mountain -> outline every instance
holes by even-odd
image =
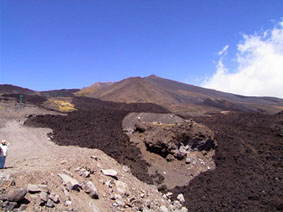
[[[110,101],[132,103],[153,103],[161,105],[174,112],[190,115],[197,115],[207,113],[230,111],[257,112],[275,113],[283,110],[283,100],[278,98],[268,97],[250,97],[217,91],[175,81],[158,77],[159,76],[151,75],[147,77],[132,77],[113,83],[97,83],[89,87],[84,88],[75,94]]]
[[[74,93],[81,91],[78,89],[61,89],[59,90],[54,90],[44,91],[40,92],[40,95],[50,98],[48,97],[70,97],[74,96]]]
[[[13,95],[17,94],[30,95],[38,95],[46,97],[71,97],[75,95],[73,94],[80,91],[80,89],[64,89],[56,90],[40,91],[42,92],[32,90],[27,88],[23,88],[18,86],[7,84],[0,84],[0,95]]]
[[[38,94],[34,91],[26,88],[24,88],[18,86],[7,84],[3,84],[1,85],[0,86],[0,94],[22,94],[31,95]]]
[[[84,96],[88,96],[95,92],[97,92],[104,89],[113,84],[112,82],[104,82],[106,83],[97,82],[90,86],[82,89],[77,92],[77,95]]]
[[[21,94],[34,96],[37,95],[44,98],[57,97],[68,97],[81,96],[97,98],[102,100],[127,103],[152,103],[157,104],[177,114],[185,116],[195,116],[214,113],[226,113],[229,111],[256,112],[276,113],[283,110],[283,99],[271,97],[251,97],[222,92],[210,89],[200,87],[167,79],[161,78],[154,75],[146,77],[132,77],[116,82],[96,83],[80,90],[76,89],[66,89],[45,91],[39,92],[24,88],[12,85],[0,85],[0,95],[14,95]]]

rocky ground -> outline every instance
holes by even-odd
[[[75,96],[72,101],[76,108],[73,112],[65,114],[41,108],[42,99],[30,98],[33,104],[19,105],[9,99],[1,101],[0,110],[0,136],[9,140],[11,144],[6,169],[1,172],[1,206],[6,210],[14,207],[34,211],[139,211],[187,211],[221,211],[278,211],[283,210],[282,178],[283,114],[267,115],[256,113],[230,113],[216,114],[206,117],[194,117],[194,121],[189,120],[193,117],[181,117],[171,114],[164,108],[151,104],[128,104],[107,102]]]
[[[9,103],[1,103],[1,120],[0,137],[7,139],[10,143],[9,154],[7,158],[6,169],[1,170],[0,185],[1,192],[0,199],[0,206],[4,210],[47,211],[137,211],[141,210],[146,211],[187,211],[182,205],[183,201],[182,195],[179,197],[180,201],[173,202],[167,197],[160,193],[155,186],[151,186],[139,180],[132,175],[131,171],[128,167],[121,164],[98,149],[92,149],[73,146],[59,146],[50,141],[47,135],[52,130],[45,128],[35,128],[23,125],[28,114],[50,114],[54,115],[59,113],[52,112],[29,105],[19,109],[18,104],[14,104]]]
[[[173,114],[167,113],[129,113],[122,121],[123,130],[129,137],[131,142],[133,142],[140,150],[145,161],[150,164],[149,173],[160,173],[162,180],[158,182],[159,189],[165,192],[167,189],[171,189],[177,186],[182,186],[186,185],[195,177],[201,173],[215,168],[215,164],[213,158],[216,143],[213,132],[203,125],[198,124],[191,120],[186,120]],[[207,151],[200,151],[199,148],[203,150],[205,146]]]
[[[182,192],[186,200],[186,205],[190,211],[283,211],[283,180],[282,176],[283,170],[283,112],[273,115],[267,115],[256,113],[231,113],[227,115],[215,115],[210,117],[194,119],[204,124],[214,131],[218,144],[215,154],[216,169],[202,173],[191,181],[189,185],[175,188],[171,191],[174,193]]]

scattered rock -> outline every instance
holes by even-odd
[[[183,194],[178,194],[177,199],[182,203],[186,202],[185,201]]]
[[[81,170],[80,168],[79,175],[86,178],[90,177],[91,172],[83,168]]]
[[[118,207],[125,207],[125,203],[122,199],[118,199],[114,202],[116,202]]]
[[[53,201],[50,199],[49,198],[45,206],[51,208],[53,208],[55,206]]]
[[[117,171],[116,171],[112,169],[105,169],[107,170],[102,169],[101,171],[105,176],[109,176],[115,178],[117,178],[117,173],[118,175]]]
[[[167,192],[166,195],[168,198],[172,197],[173,193],[171,192]]]
[[[58,204],[60,202],[59,195],[55,194],[56,193],[52,193],[49,195],[49,199],[51,199],[54,203]]]
[[[0,184],[2,184],[8,181],[10,181],[11,177],[10,174],[2,173],[0,173]]]
[[[17,202],[6,202],[5,208],[4,206],[5,211],[11,211],[16,208],[17,204]]]
[[[119,194],[115,194],[111,196],[112,201],[113,200],[122,199],[122,196]]]
[[[64,204],[64,205],[68,207],[72,205],[72,202],[70,200],[66,200]]]
[[[190,164],[192,161],[193,160],[189,157],[187,157],[185,161],[186,164]]]
[[[173,203],[174,208],[177,209],[181,209],[182,208],[182,204],[177,200],[176,199]]]
[[[41,188],[37,185],[32,184],[28,184],[27,187],[27,191],[30,193],[37,193],[41,192]]]
[[[104,183],[107,187],[112,188],[113,186],[113,180],[109,180]]]
[[[24,200],[25,196],[27,192],[27,190],[25,189],[16,189],[9,191],[7,194],[7,200],[11,202],[19,202],[23,200]]]
[[[97,160],[96,161],[100,159],[96,156],[94,154],[93,156],[92,154],[91,159]]]
[[[94,184],[90,181],[87,182],[82,185],[82,187],[85,192],[85,193],[89,194],[90,197],[94,199],[98,199],[99,197],[97,190]]]
[[[172,154],[168,154],[166,157],[166,160],[169,162],[173,161],[175,158]]]
[[[67,185],[70,190],[79,190],[81,186],[80,185],[78,181],[70,176],[69,176],[65,174],[58,174],[58,175],[62,180],[65,185]]]
[[[48,193],[46,192],[42,192],[41,191],[40,196],[41,201],[46,202],[48,201]]]

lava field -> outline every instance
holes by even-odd
[[[172,190],[174,194],[183,193],[186,200],[185,204],[189,211],[270,211],[283,210],[283,184],[282,180],[283,166],[283,114],[267,115],[256,113],[232,113],[224,115],[214,115],[210,117],[199,117],[194,119],[198,122],[204,124],[214,131],[218,145],[215,156],[216,169],[201,174],[192,180],[188,186],[178,187]],[[74,97],[73,102],[79,110],[72,112],[65,116],[57,115],[44,115],[32,117],[24,123],[29,126],[46,127],[53,129],[53,141],[60,145],[74,145],[91,148],[98,148],[121,163],[130,167],[133,174],[139,179],[147,183],[162,183],[162,177],[149,175],[147,171],[150,165],[142,159],[140,150],[133,144],[129,140],[122,130],[122,120],[129,112],[152,112],[167,113],[166,109],[154,104],[129,104],[108,102],[82,97]]]
[[[248,113],[235,113],[228,115],[221,115],[196,119],[197,121],[206,125],[215,131],[218,146],[215,156],[216,169],[201,174],[192,180],[188,186],[173,188],[173,194],[183,193],[186,200],[186,205],[189,211],[283,211],[283,146],[283,112],[273,115],[268,115]]]
[[[79,110],[70,113],[66,116],[56,115],[41,115],[28,119],[24,124],[28,126],[41,127],[47,127],[53,129],[53,134],[54,142],[60,145],[72,145],[91,148],[96,148],[101,150],[118,161],[119,163],[124,164],[130,167],[132,172],[138,179],[151,184],[155,181],[159,182],[163,179],[157,174],[153,176],[148,174],[148,170],[149,164],[143,160],[139,149],[133,144],[131,144],[127,135],[123,133],[122,126],[122,120],[129,112],[155,112],[164,113],[169,111],[159,106],[152,104],[131,104],[107,102],[83,97],[73,98],[73,102]]]

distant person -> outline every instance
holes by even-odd
[[[8,149],[8,144],[6,140],[2,140],[0,144],[0,169],[3,169],[5,167],[5,163]]]

